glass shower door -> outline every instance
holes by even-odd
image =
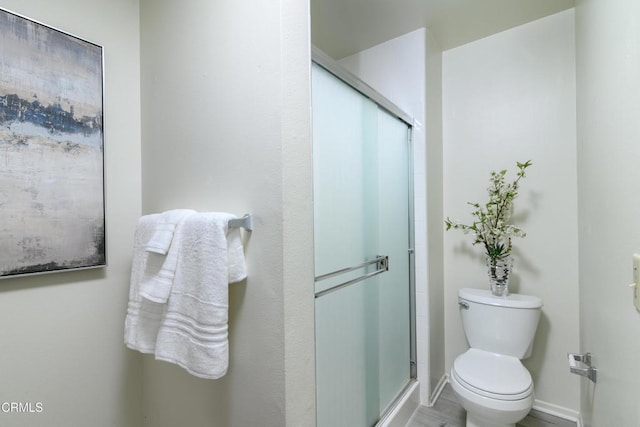
[[[314,63],[313,74],[314,210],[316,325],[317,425],[336,427],[373,426],[410,379],[410,318],[409,127],[380,108],[373,102]]]

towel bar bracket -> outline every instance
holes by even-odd
[[[240,218],[233,219],[229,220],[228,225],[231,228],[243,228],[248,231],[251,232],[253,231],[252,222],[252,215],[250,214],[246,214]]]

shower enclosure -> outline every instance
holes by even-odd
[[[415,359],[413,283],[413,244],[411,150],[411,120],[367,86],[315,51],[312,76],[314,197],[316,366],[317,388],[317,425],[336,427],[372,426],[382,417],[415,376]]]

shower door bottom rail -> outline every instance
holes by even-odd
[[[374,259],[370,260],[358,265],[342,269],[315,277],[315,281],[316,283],[320,281],[346,273],[375,264],[376,266],[376,270],[353,279],[335,285],[321,291],[315,292],[315,298],[318,298],[330,293],[341,289],[369,278],[385,272],[389,270],[388,260],[388,256],[379,256]]]

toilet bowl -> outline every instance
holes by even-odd
[[[530,374],[517,358],[509,356],[500,355],[475,349],[471,349],[457,358],[451,370],[449,379],[453,389],[467,413],[467,427],[512,427],[526,416],[533,404],[533,384]]]
[[[508,297],[495,297],[488,291],[467,288],[459,291],[459,300],[463,325],[470,347],[467,351],[456,358],[450,372],[449,380],[462,406],[467,412],[466,427],[514,427],[516,423],[525,417],[532,407],[534,398],[534,388],[531,375],[520,361],[531,353],[531,346],[539,318],[542,302],[539,298],[516,294],[512,294]]]

